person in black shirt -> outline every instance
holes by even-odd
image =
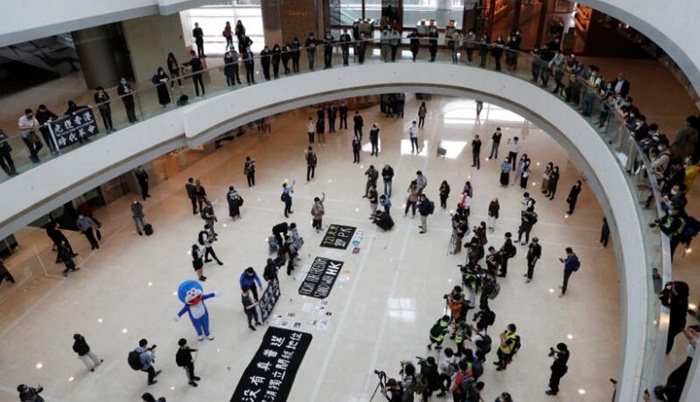
[[[100,359],[96,354],[92,352],[84,337],[80,334],[74,334],[73,339],[74,339],[74,343],[72,347],[74,351],[78,354],[79,358],[83,361],[87,368],[92,372],[103,362],[103,359]],[[90,365],[90,359],[93,362]]]
[[[137,178],[142,195],[144,201],[151,196],[149,194],[148,175],[146,171],[144,170],[142,166],[138,166],[135,173],[136,178]]]
[[[363,118],[359,113],[357,110],[353,119],[354,123],[354,134],[361,142],[362,138]]]
[[[243,60],[246,71],[246,79],[248,85],[255,84],[254,75],[254,55],[250,48],[247,48],[242,55]]]
[[[314,69],[314,65],[316,50],[317,41],[312,31],[305,42],[305,46],[307,54],[309,69],[312,70]]]
[[[100,86],[96,88],[94,96],[94,101],[98,106],[99,111],[108,134],[114,131],[111,114],[111,108],[109,102],[110,98],[106,91]]]
[[[401,386],[394,378],[390,378],[387,382],[385,387],[380,391],[386,398],[390,402],[403,402],[403,395],[404,391]]]
[[[263,49],[260,53],[260,60],[263,72],[263,75],[266,80],[270,80],[271,51],[266,44]]]
[[[194,28],[192,33],[196,43],[199,57],[206,58],[206,56],[204,53],[204,49],[203,30],[200,28],[198,23],[195,23],[195,28]]]
[[[197,352],[197,350],[190,348],[187,344],[187,339],[181,338],[178,342],[179,348],[176,354],[176,365],[185,369],[187,376],[189,385],[196,387],[199,385],[195,382],[200,380],[200,377],[195,376],[194,369],[194,360],[192,356],[192,352]]]
[[[40,125],[39,129],[45,142],[47,143],[52,154],[56,154],[57,150],[53,141],[52,142],[51,134],[47,125],[45,124],[57,119],[58,119],[58,116],[47,108],[46,105],[42,104],[38,108],[35,114],[36,119]]]
[[[472,146],[472,150],[473,162],[472,167],[476,167],[478,171],[480,168],[480,151],[482,143],[482,142],[478,134],[477,134],[472,141],[471,146]]]
[[[526,283],[529,283],[532,279],[536,262],[540,259],[541,255],[542,248],[538,241],[538,237],[533,237],[528,249],[526,257],[527,263]]]
[[[8,141],[7,135],[0,128],[0,167],[7,175],[14,176],[18,175],[14,162],[11,155],[12,148]]]
[[[203,66],[201,59],[199,58],[193,50],[190,50],[190,56],[191,56],[190,60],[182,65],[191,66],[192,73],[191,77],[193,81],[195,88],[196,96],[199,96],[199,89],[201,88],[202,95],[206,94],[202,76]]]
[[[556,350],[551,347],[549,356],[554,358],[554,361],[550,367],[551,373],[549,381],[549,389],[544,393],[554,396],[559,392],[559,383],[562,377],[567,373],[568,369],[567,363],[570,356],[567,345],[563,343],[558,343]]]
[[[133,96],[131,93],[135,91],[130,86],[125,78],[121,76],[120,82],[117,88],[118,95],[122,98],[128,119],[130,123],[138,122],[135,111],[135,104]]]
[[[351,37],[348,33],[348,29],[344,29],[340,37],[342,57],[344,67],[349,65],[349,48],[352,41]],[[342,119],[341,121],[341,128],[342,126]]]
[[[344,101],[340,106],[338,110],[339,111],[340,125],[339,129],[347,129],[347,123],[348,107],[347,105]]]
[[[281,58],[282,51],[280,46],[276,43],[275,43],[273,47],[271,52],[272,54],[272,59],[273,75],[275,79],[279,78],[279,69]]]

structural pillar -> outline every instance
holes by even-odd
[[[286,0],[279,2],[278,11],[281,37],[284,42],[290,42],[295,36],[299,39],[302,45],[310,32],[313,32],[317,38],[322,38],[323,34],[319,30],[317,23],[316,12],[316,0]],[[267,40],[267,28],[265,25],[265,19],[262,19]]]
[[[119,76],[119,70],[115,60],[114,31],[106,25],[102,25],[77,31],[71,33],[81,66],[84,78],[88,88],[94,89],[99,86],[108,87],[114,86],[118,82]]]
[[[511,32],[517,29],[518,29],[520,21],[521,12],[522,4],[522,0],[514,0],[514,9]]]
[[[284,43],[283,40],[280,11],[281,5],[282,2],[270,1],[262,1],[261,6],[263,29],[264,38],[265,44],[272,48],[275,43],[282,45]]]
[[[549,4],[548,5],[548,0],[541,0],[541,6],[537,32],[535,44],[537,46],[541,46],[544,33],[546,25],[546,20],[547,12]]]

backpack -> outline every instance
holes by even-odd
[[[494,282],[491,290],[487,296],[488,298],[493,300],[494,299],[497,297],[500,291],[500,284],[499,284],[496,282]]]
[[[205,231],[200,231],[198,235],[198,241],[199,245],[204,245],[205,243],[205,239],[204,237],[206,233]]]
[[[463,380],[460,386],[461,389],[466,398],[470,398],[468,397],[473,393],[473,389],[475,385],[475,381],[473,377],[467,377],[466,373],[461,375],[463,375]]]
[[[133,370],[137,371],[141,371],[143,367],[142,363],[140,359],[140,354],[136,349],[129,352],[127,361],[129,365]]]
[[[577,272],[579,270],[580,266],[580,262],[577,257],[575,264],[573,267],[573,272]]]
[[[431,327],[430,334],[431,336],[436,338],[443,334],[443,330],[442,325],[441,327],[438,321],[432,328]]]
[[[488,310],[481,313],[483,314],[485,323],[489,326],[493,325],[495,323],[496,315],[492,310]],[[490,339],[489,337],[489,341],[490,343]]]
[[[511,243],[509,248],[506,250],[509,258],[513,258],[516,256],[517,252],[517,248]]]
[[[423,394],[427,390],[428,386],[428,382],[426,376],[422,372],[415,376],[411,385],[408,391],[417,394]]]
[[[514,342],[512,346],[511,352],[511,356],[514,356],[518,352],[521,347],[521,341],[520,336],[516,334],[515,339],[514,337]]]
[[[530,221],[532,226],[538,222],[538,214],[533,211],[532,213],[531,211]]]
[[[429,206],[428,210],[429,214],[433,214],[435,209],[435,205],[433,201],[429,201]]]
[[[472,374],[475,379],[477,379],[482,375],[484,371],[483,364],[478,358],[475,358],[472,363]],[[490,349],[490,344],[489,347]]]

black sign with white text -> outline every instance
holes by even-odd
[[[320,246],[330,248],[341,249],[345,250],[350,244],[353,236],[356,230],[356,227],[331,224],[328,229],[324,237]]]
[[[312,340],[311,334],[274,327],[268,327],[261,344],[253,359],[244,372],[229,402],[285,402],[289,396],[297,371]]]
[[[83,141],[89,137],[99,134],[99,130],[94,117],[92,110],[87,108],[77,112],[73,115],[67,116],[53,121],[48,124],[54,143],[60,150],[69,146]]]
[[[267,320],[280,296],[281,292],[280,293],[279,283],[277,279],[276,279],[266,287],[259,301],[259,305],[261,316],[263,322]]]
[[[344,263],[340,261],[336,261],[321,257],[316,257],[299,289],[299,294],[321,299],[328,297],[335,281],[340,273],[342,267]]]

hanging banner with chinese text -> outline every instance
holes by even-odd
[[[320,245],[322,247],[341,249],[345,250],[350,244],[353,236],[356,230],[356,227],[331,224],[328,229]]]
[[[244,372],[230,401],[235,402],[285,402],[289,395],[298,369],[309,346],[312,339],[311,334],[274,327],[268,327],[261,344],[253,359]]]
[[[281,294],[278,280],[276,279],[266,287],[259,301],[259,305],[262,321],[265,322],[270,315],[273,309]]]
[[[88,138],[100,133],[94,117],[93,111],[87,108],[79,111],[74,114],[55,120],[47,124],[51,133],[54,144],[58,149],[63,149],[71,145],[84,141]]]
[[[340,261],[333,260],[322,257],[316,257],[311,266],[299,289],[299,294],[321,299],[328,297],[335,281],[339,274],[344,263]]]

